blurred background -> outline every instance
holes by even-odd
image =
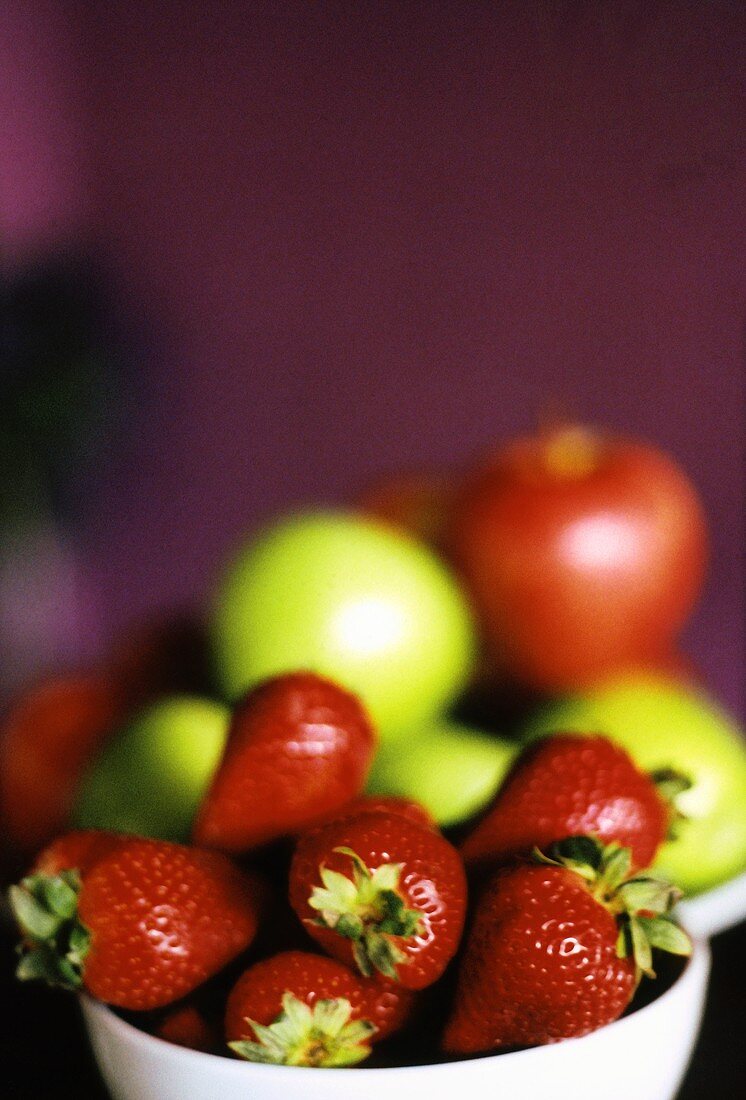
[[[382,3],[82,2],[5,0],[0,7],[0,257],[2,280],[0,401],[0,699],[45,668],[86,663],[134,618],[198,601],[236,539],[268,517],[298,503],[346,501],[377,476],[404,468],[450,469],[555,411],[649,438],[666,448],[685,466],[706,501],[714,537],[711,579],[683,643],[713,691],[733,711],[744,713],[744,340],[746,305],[743,238],[746,171],[742,50],[746,20],[743,3],[629,2]]]
[[[270,517],[300,504],[345,503],[377,478],[403,470],[457,471],[504,439],[562,415],[648,439],[671,452],[697,485],[708,511],[712,540],[711,574],[681,644],[714,697],[742,718],[746,715],[744,530],[745,526],[746,154],[744,71],[746,7],[741,0],[422,0],[361,2],[0,0],[0,714],[20,687],[53,671],[92,668],[121,640],[115,670],[146,696],[180,687],[168,667],[147,683],[147,646],[131,625],[200,605],[235,543]],[[140,698],[112,699],[94,681],[73,682],[67,713],[54,685],[5,736],[24,823],[41,828],[102,734]],[[14,1028],[0,1036],[5,1096],[105,1096],[74,1015],[13,986]],[[745,977],[743,930],[718,937],[703,1036],[682,1097],[733,1096],[735,1078],[746,1077],[737,1011]],[[12,950],[2,942],[0,984],[11,990]],[[38,749],[26,764],[12,737]]]

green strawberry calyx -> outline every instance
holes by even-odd
[[[671,767],[664,767],[648,773],[660,797],[666,805],[669,815],[668,826],[666,836],[666,840],[674,840],[679,837],[682,825],[687,819],[687,815],[680,809],[678,797],[693,786],[691,778]]]
[[[351,1020],[352,1007],[347,998],[324,999],[317,1001],[312,1008],[286,990],[282,999],[282,1011],[270,1025],[262,1025],[247,1017],[246,1021],[255,1034],[255,1041],[239,1040],[227,1044],[235,1053],[246,1060],[268,1064],[333,1068],[356,1065],[371,1053],[370,1041],[377,1028],[368,1020]]]
[[[15,975],[22,981],[41,980],[50,985],[75,990],[81,987],[84,962],[90,946],[90,932],[79,919],[77,913],[80,888],[80,878],[76,870],[64,870],[55,875],[35,874],[24,878],[21,883],[10,887],[9,894],[10,906],[24,938],[18,949],[20,958]]]
[[[654,978],[652,948],[683,956],[691,955],[692,945],[689,936],[669,915],[682,894],[678,888],[665,881],[653,878],[646,872],[631,874],[631,850],[615,842],[605,844],[593,836],[574,836],[551,845],[547,855],[534,848],[534,859],[541,863],[571,870],[584,880],[593,897],[615,917],[618,926],[617,953],[619,958],[633,957],[638,983],[642,975]]]
[[[361,973],[368,978],[375,970],[397,981],[397,966],[407,962],[408,958],[397,942],[414,938],[421,933],[421,913],[417,910],[407,908],[398,888],[403,866],[399,863],[383,863],[372,871],[352,849],[340,847],[333,850],[349,857],[352,863],[352,876],[348,877],[321,864],[319,871],[322,885],[314,887],[308,903],[318,914],[315,924],[331,929],[351,941],[355,962]]]

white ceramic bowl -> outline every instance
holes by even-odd
[[[253,1064],[184,1049],[148,1035],[121,1019],[106,1007],[84,996],[80,1001],[98,1064],[114,1100],[379,1100],[383,1095],[388,1100],[449,1100],[461,1094],[475,1100],[599,1100],[672,1100],[683,1077],[698,1033],[710,964],[709,950],[705,941],[696,941],[694,953],[679,978],[661,996],[641,1009],[583,1038],[514,1053],[438,1064],[397,1068],[311,1069]]]
[[[677,916],[690,932],[696,937],[709,938],[734,926],[746,918],[746,871],[740,875],[719,886],[681,902],[678,907]]]

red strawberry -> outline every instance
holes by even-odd
[[[367,796],[363,795],[348,803],[319,824],[326,824],[331,821],[358,815],[362,813],[381,812],[403,817],[424,827],[437,831],[437,825],[428,810],[418,802],[394,796]]]
[[[217,1029],[212,1026],[202,1012],[193,1004],[188,1003],[177,1006],[166,1013],[156,1026],[155,1031],[156,1036],[168,1042],[191,1049],[206,1052],[217,1052],[220,1046]]]
[[[652,779],[639,770],[625,751],[604,737],[562,733],[543,739],[521,754],[505,781],[492,806],[463,844],[461,851],[466,862],[503,861],[514,854],[529,853],[534,846],[545,847],[555,841],[578,834],[593,834],[606,841],[615,840],[631,849],[633,866],[649,867],[666,834],[672,817],[670,806],[658,791]]]
[[[573,837],[553,847],[554,858],[501,870],[490,882],[481,897],[467,942],[455,997],[455,1006],[443,1038],[446,1051],[463,1054],[507,1047],[548,1043],[585,1034],[618,1018],[631,999],[641,973],[653,976],[651,946],[686,955],[690,950],[689,938],[666,915],[680,894],[672,886],[643,877],[630,878],[630,851],[614,844],[605,847],[589,837]]]
[[[439,834],[401,816],[382,813],[366,813],[336,820],[302,836],[297,846],[290,870],[290,902],[311,935],[331,954],[368,976],[376,970],[410,989],[422,989],[437,980],[456,951],[462,933],[466,904],[466,884],[462,861],[453,847]]]
[[[414,996],[411,992],[373,979],[362,978],[343,964],[323,956],[300,951],[288,951],[257,963],[244,973],[230,994],[227,1005],[225,1026],[227,1040],[234,1051],[248,1060],[293,1065],[336,1066],[356,1064],[370,1053],[370,1044],[385,1037],[405,1024],[411,1010]]]
[[[17,972],[20,979],[41,979],[73,989],[83,986],[90,994],[108,1003],[132,1010],[160,1008],[190,993],[248,946],[256,933],[261,886],[220,854],[149,839],[127,838],[91,862],[89,849],[81,873],[69,868],[56,874],[33,874],[11,889],[11,902],[26,943]]]
[[[193,833],[197,843],[237,853],[302,829],[341,808],[362,791],[375,749],[375,734],[358,699],[334,683],[306,672],[283,675],[265,682],[245,697],[234,714],[225,755],[199,812]]]
[[[123,834],[101,830],[78,830],[63,835],[52,842],[38,855],[33,865],[31,875],[56,876],[63,872],[74,870],[82,878],[93,864],[110,852],[134,838]]]

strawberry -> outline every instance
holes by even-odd
[[[363,795],[353,800],[318,824],[324,824],[331,821],[358,815],[362,813],[381,812],[404,817],[424,827],[437,831],[437,825],[428,810],[418,802],[403,798],[385,795],[367,796]]]
[[[39,853],[32,867],[31,875],[57,876],[67,871],[75,871],[81,879],[98,860],[132,838],[126,835],[104,830],[77,830],[60,836]]]
[[[362,791],[375,749],[375,734],[358,699],[340,687],[312,673],[291,673],[266,681],[243,698],[234,715],[225,754],[199,812],[193,833],[197,843],[239,853],[271,840],[298,831],[340,809]]]
[[[170,1009],[160,1020],[154,1030],[156,1036],[168,1042],[191,1049],[206,1052],[217,1052],[220,1046],[217,1029],[212,1026],[205,1016],[194,1004],[186,1003]]]
[[[462,932],[466,905],[465,873],[458,853],[440,834],[398,815],[375,812],[335,820],[302,836],[293,857],[290,874],[290,902],[310,933],[328,952],[369,977],[375,970],[411,989],[425,988],[440,976],[457,949]]]
[[[301,951],[288,951],[257,963],[243,974],[228,998],[225,1023],[226,1036],[232,1050],[247,1060],[289,1065],[324,1066],[353,1065],[368,1056],[371,1042],[378,1041],[403,1025],[410,1012],[414,995],[407,990],[360,976],[339,962],[323,956]]]
[[[502,869],[490,880],[479,902],[462,961],[453,1012],[445,1030],[444,1047],[448,1052],[464,1054],[508,1047],[542,1044],[583,1035],[618,1018],[631,1000],[641,974],[652,976],[652,946],[686,956],[691,946],[685,933],[666,916],[680,893],[669,885],[643,876],[631,877],[631,852],[615,843],[605,846],[589,837],[571,837],[554,846],[550,858],[537,854],[537,862]]]
[[[625,751],[606,738],[565,733],[554,735],[534,744],[521,754],[505,781],[491,807],[462,845],[461,851],[466,863],[497,862],[576,834],[593,834],[606,841],[615,840],[631,849],[633,867],[649,867],[673,819],[671,808],[650,777],[639,770]]]
[[[219,853],[191,849],[167,842],[129,837],[115,843],[103,836],[94,855],[90,833],[87,848],[77,833],[69,848],[80,868],[59,869],[61,840],[54,859],[42,858],[41,866],[54,866],[56,873],[33,873],[11,890],[11,904],[25,940],[17,973],[22,980],[39,979],[73,989],[82,987],[101,1000],[125,1009],[142,1010],[164,1006],[188,994],[252,943],[257,927],[261,886]]]

